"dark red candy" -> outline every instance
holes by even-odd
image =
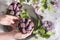
[[[13,15],[14,15],[14,11],[11,11],[10,14]]]
[[[8,14],[16,16],[20,16],[19,15],[22,10],[22,5],[18,2],[15,1],[11,3],[8,8],[9,13]],[[13,11],[13,12],[12,13],[12,11]]]
[[[27,19],[23,18],[24,19],[21,19],[19,23],[18,28],[20,32],[25,33],[32,32],[30,31],[34,28],[34,24],[32,20],[31,19]]]

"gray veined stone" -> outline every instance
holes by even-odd
[[[23,9],[26,9],[28,12],[29,16],[34,17],[32,18],[37,19],[37,15],[36,17],[37,14],[35,12],[33,7],[27,4],[23,4]]]

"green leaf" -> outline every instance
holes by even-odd
[[[50,2],[53,6],[55,2],[54,1],[50,1]]]
[[[32,32],[34,33],[32,34],[37,34],[38,32],[38,30],[36,30]]]
[[[47,34],[40,35],[44,38],[49,38],[51,36],[48,34]]]
[[[47,3],[47,0],[42,0],[41,3]]]
[[[44,6],[41,6],[40,8],[43,13],[45,9]]]
[[[27,0],[28,3],[30,0]]]
[[[38,0],[33,0],[34,3],[38,3],[40,1]]]
[[[25,0],[20,0],[21,3],[25,2]]]
[[[55,31],[48,31],[47,34],[54,35],[55,33]]]
[[[37,25],[39,27],[41,25],[40,20],[38,20]]]
[[[43,35],[44,33],[45,35],[45,29],[41,28],[40,30],[39,28],[39,33]]]
[[[47,3],[43,3],[45,4],[41,5],[45,8],[43,9],[47,9]]]
[[[30,16],[29,16],[27,11],[23,10],[21,14],[20,15],[21,18],[30,18]]]
[[[49,11],[53,13],[55,13],[56,12],[52,6],[53,5],[49,5],[48,8]]]

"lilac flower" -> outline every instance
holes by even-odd
[[[53,4],[54,8],[58,8],[58,2],[59,1],[55,0],[54,5]]]
[[[40,9],[41,8],[35,8],[35,12],[39,15],[43,14],[42,13]]]
[[[48,31],[49,31],[54,29],[54,24],[50,21],[44,21],[43,24],[43,28],[44,28]]]

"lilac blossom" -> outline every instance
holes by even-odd
[[[54,2],[54,6],[53,4],[54,8],[58,8],[58,1],[56,0]]]
[[[43,21],[42,23],[44,24],[42,25],[44,29],[45,28],[48,32],[49,31],[54,29],[54,24],[50,21]]]

